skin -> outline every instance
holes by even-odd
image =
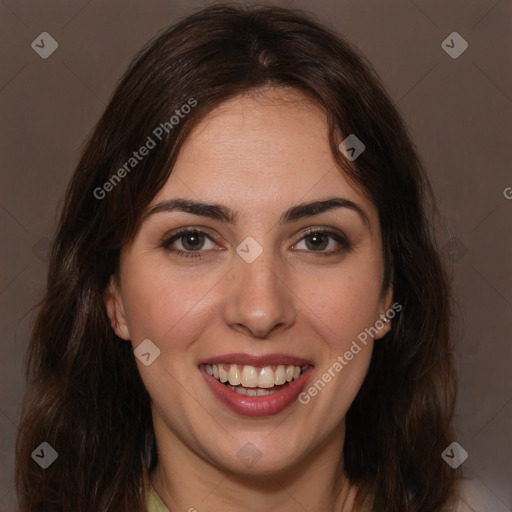
[[[255,354],[284,353],[310,360],[314,367],[308,387],[332,366],[364,329],[375,324],[392,305],[392,290],[382,291],[384,269],[379,221],[376,207],[343,176],[329,150],[325,114],[299,93],[282,89],[266,89],[258,93],[236,97],[210,112],[194,129],[183,146],[171,176],[149,206],[177,197],[225,205],[239,215],[236,225],[175,210],[146,216],[132,244],[122,250],[119,281],[113,278],[105,302],[113,329],[121,338],[131,340],[134,348],[148,338],[162,351],[149,367],[136,360],[143,380],[150,395],[160,463],[149,479],[170,510],[224,511],[353,511],[355,489],[342,477],[341,481],[334,479],[343,449],[346,412],[359,390],[368,369],[372,347],[371,340],[306,406],[296,402],[277,415],[257,418],[244,417],[229,410],[212,395],[197,367],[200,361],[217,355],[238,352]],[[368,224],[351,208],[338,208],[284,225],[277,223],[283,211],[296,204],[335,197],[350,199],[364,211]],[[165,237],[186,226],[203,229],[210,238],[186,246],[187,236],[175,240],[168,251],[160,246]],[[304,231],[311,227],[344,233],[353,247],[346,251],[333,239],[320,237],[320,249]],[[253,263],[246,263],[235,250],[248,235],[254,238],[264,250]],[[258,448],[262,458],[248,468],[236,453],[249,442]],[[204,258],[186,258],[171,251],[199,247]],[[390,321],[375,335],[377,340],[389,330]]]

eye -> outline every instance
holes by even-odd
[[[298,249],[318,253],[318,255],[325,256],[351,251],[352,246],[346,236],[341,233],[315,228],[311,228],[296,245],[297,248],[302,242],[306,249]]]
[[[204,258],[207,252],[215,249],[215,242],[210,236],[200,229],[188,227],[171,234],[162,240],[160,247],[180,257]],[[295,246],[295,250],[317,253],[318,256],[331,256],[352,250],[352,245],[344,234],[319,228],[311,228],[300,240]],[[305,248],[299,248],[300,244],[304,244]]]
[[[179,256],[200,258],[204,256],[203,251],[210,249],[214,249],[215,242],[205,232],[195,228],[187,228],[179,231],[164,239],[161,244],[162,248]],[[209,242],[210,246],[205,242]],[[199,254],[193,254],[194,252]]]

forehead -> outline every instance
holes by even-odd
[[[277,178],[283,175],[289,177],[291,173],[300,171],[300,167],[312,166],[313,162],[319,167],[333,164],[328,145],[325,115],[319,108],[298,92],[289,90],[275,89],[264,89],[230,99],[213,110],[194,128],[181,150],[177,167],[181,169],[189,166],[199,169],[208,167],[208,170],[245,171],[246,177],[258,175],[262,180],[268,177]]]
[[[357,190],[340,169],[332,154],[329,146],[327,120],[321,108],[299,92],[287,89],[270,88],[232,98],[211,111],[195,126],[181,148],[174,168],[167,182],[154,199],[152,204],[175,197],[184,197],[225,204],[250,217],[256,215],[261,216],[266,212],[280,213],[286,205],[334,196],[341,196],[358,203],[367,210],[370,218],[374,209],[370,201]]]

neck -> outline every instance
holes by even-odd
[[[277,509],[281,512],[295,512],[299,510],[307,510],[311,512],[355,512],[354,504],[356,488],[349,483],[343,470],[341,454],[343,446],[344,428],[341,433],[334,434],[301,459],[278,471],[264,474],[257,473],[249,474],[234,473],[225,468],[218,467],[189,449],[182,443],[169,442],[173,437],[167,437],[164,442],[158,443],[159,463],[150,476],[150,482],[171,512],[182,510],[202,512],[220,510],[227,512],[273,510]]]

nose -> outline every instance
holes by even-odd
[[[279,331],[285,330],[294,324],[296,317],[296,309],[294,303],[294,295],[284,273],[278,271],[276,265],[269,265],[268,258],[261,257],[249,264],[240,258],[236,261],[233,270],[229,273],[224,312],[224,321],[233,329],[256,338],[265,338]]]

